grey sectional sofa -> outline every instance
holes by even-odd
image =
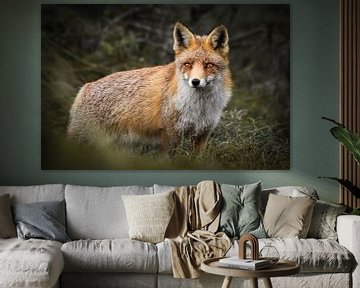
[[[36,239],[22,240],[16,238],[0,239],[0,288],[21,287],[70,287],[79,288],[104,287],[108,288],[117,287],[162,287],[166,288],[179,287],[221,287],[222,277],[207,274],[198,279],[176,279],[172,278],[171,251],[166,241],[154,244],[128,239],[128,228],[122,196],[130,194],[137,195],[158,193],[167,191],[173,187],[155,185],[151,187],[134,186],[105,188],[69,185],[40,185],[38,186],[0,186],[0,195],[10,194],[12,203],[24,203],[60,200],[65,199],[66,207],[67,235],[73,240],[64,244],[54,241]],[[337,287],[360,287],[360,270],[357,264],[360,260],[360,217],[342,214],[337,220],[338,241],[327,239],[309,239],[274,238],[260,239],[260,247],[269,244],[276,247],[281,257],[296,261],[301,265],[301,273],[294,276],[276,278],[272,279],[274,287]],[[292,187],[263,190],[264,205],[269,192],[285,195],[292,195]],[[243,279],[234,279],[233,286],[244,284],[246,288],[251,283]],[[238,247],[235,241],[227,255],[236,255]]]

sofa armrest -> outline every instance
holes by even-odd
[[[339,244],[345,247],[354,255],[356,263],[352,275],[353,287],[360,287],[360,216],[352,215],[342,215],[337,217],[337,231]]]

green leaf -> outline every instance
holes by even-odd
[[[359,165],[360,165],[360,136],[354,132],[349,130],[342,124],[332,119],[324,117],[321,118],[329,121],[337,125],[337,127],[334,127],[330,130],[333,136],[345,146],[352,154]]]
[[[359,215],[360,217],[360,208],[355,208],[349,213],[352,215]]]
[[[333,136],[343,144],[353,155],[355,159],[358,163],[360,166],[360,136],[355,133],[343,127],[337,126],[339,127],[334,127],[330,130]]]
[[[341,179],[334,177],[320,177],[318,178],[323,178],[330,179],[336,181],[342,185],[353,194],[356,198],[360,198],[360,188],[354,185],[351,181],[343,179]]]
[[[325,117],[323,117],[321,118],[329,121],[341,127],[345,127],[345,126],[338,122],[332,119]]]

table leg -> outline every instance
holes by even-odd
[[[230,288],[231,280],[232,282],[232,277],[230,276],[225,276],[222,286],[222,288]]]
[[[273,288],[270,278],[266,277],[267,278],[263,278],[265,286],[265,288]]]
[[[252,287],[254,288],[258,288],[258,279],[256,278],[251,278],[252,282]]]

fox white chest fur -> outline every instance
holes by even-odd
[[[179,81],[178,93],[174,98],[175,109],[179,112],[179,117],[176,124],[176,129],[185,133],[190,133],[191,136],[195,136],[211,130],[218,124],[223,110],[231,96],[231,91],[225,89],[223,82],[223,78],[213,82],[206,87],[205,88],[195,89],[186,83],[186,78]]]

